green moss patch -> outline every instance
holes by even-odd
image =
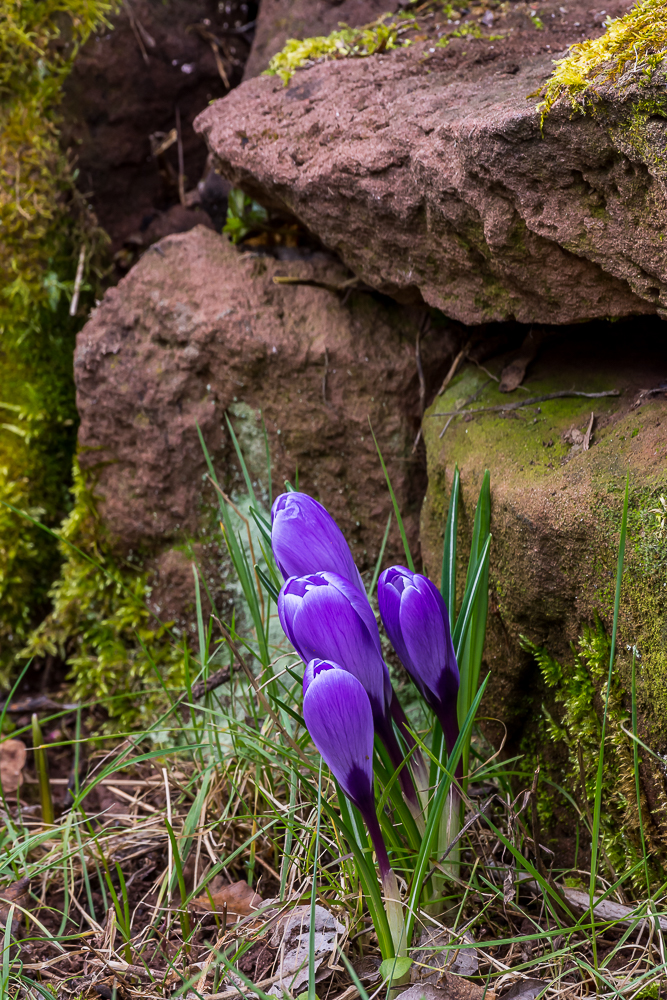
[[[392,20],[390,14],[386,14],[369,24],[358,28],[351,28],[344,24],[336,31],[327,36],[318,36],[301,40],[289,39],[283,49],[272,58],[268,67],[264,72],[268,75],[279,75],[286,86],[298,68],[323,60],[357,57],[364,57],[391,50],[399,45],[409,44],[408,40],[399,37],[405,29],[399,20]]]
[[[538,107],[544,119],[560,96],[567,95],[575,108],[581,108],[584,95],[605,83],[619,79],[627,70],[640,70],[642,83],[650,83],[653,75],[667,54],[667,2],[663,0],[640,0],[627,14],[615,19],[607,18],[605,34],[596,39],[588,39],[570,46],[567,56],[555,62],[555,68],[542,93],[542,101]]]
[[[76,434],[76,413],[71,369],[74,337],[81,322],[68,314],[82,247],[84,268],[79,298],[83,305],[90,301],[100,269],[105,237],[75,187],[71,162],[59,147],[58,106],[64,81],[80,48],[93,30],[102,25],[115,4],[98,0],[6,0],[0,22],[0,334],[0,499],[55,527],[71,507],[68,489]],[[48,589],[60,562],[55,542],[28,521],[0,505],[0,681],[5,681],[32,625],[48,608]]]

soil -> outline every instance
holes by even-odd
[[[203,141],[193,132],[192,123],[199,112],[240,82],[252,42],[257,3],[247,0],[134,0],[109,20],[113,29],[91,38],[81,51],[66,84],[63,103],[63,141],[75,157],[81,190],[88,195],[99,221],[110,237],[112,253],[177,232],[207,219],[189,219],[164,217],[173,206],[180,206],[178,142],[174,141],[164,153],[154,154],[180,122],[185,179],[184,191],[193,191],[206,173],[207,150]],[[216,214],[215,205],[206,204],[226,197],[226,190],[204,199],[208,217]],[[116,259],[123,271],[135,260],[131,253]],[[226,82],[222,80],[213,46],[217,47]],[[147,232],[151,228],[161,230],[158,234]]]

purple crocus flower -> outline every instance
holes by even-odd
[[[383,881],[387,876],[391,868],[375,810],[373,766],[373,714],[368,696],[362,684],[356,677],[333,662],[314,658],[308,663],[304,676],[303,716],[312,740],[346,795],[358,808],[369,830]]]
[[[335,573],[319,572],[299,578],[291,578],[283,585],[278,600],[278,613],[284,632],[305,664],[316,658],[333,661],[360,681],[369,699],[375,729],[385,745],[395,769],[403,763],[403,756],[391,723],[391,706],[394,693],[387,668],[382,657],[378,627],[366,596],[347,580]],[[399,778],[407,801],[417,807],[417,797],[408,769],[403,766]]]
[[[275,501],[272,508],[271,544],[276,563],[285,580],[293,576],[304,576],[312,572],[325,571],[336,573],[345,578],[364,595],[362,580],[345,537],[333,518],[319,502],[306,494],[295,492],[281,494]]]
[[[457,703],[459,672],[450,632],[448,611],[440,592],[428,578],[399,565],[386,570],[381,574],[378,585],[379,608],[386,631],[400,659],[424,698],[440,721],[448,750],[450,753],[458,736]]]

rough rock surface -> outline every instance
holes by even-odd
[[[398,6],[396,0],[261,0],[253,43],[244,72],[244,80],[255,77],[266,69],[271,58],[283,48],[289,38],[301,39],[321,35],[327,35],[338,28],[340,22],[356,27],[370,22],[382,14],[394,11]]]
[[[490,469],[493,537],[490,582],[490,610],[485,668],[491,671],[485,714],[506,723],[509,753],[520,752],[551,699],[532,656],[520,647],[523,634],[562,662],[572,662],[571,646],[599,613],[609,633],[611,628],[621,512],[626,473],[630,473],[630,511],[618,648],[621,679],[626,692],[630,689],[630,658],[626,648],[636,643],[642,659],[638,672],[640,726],[653,749],[667,752],[667,628],[665,527],[660,523],[661,495],[667,496],[667,396],[664,355],[659,349],[662,321],[655,319],[593,325],[585,341],[576,327],[546,338],[521,390],[502,395],[487,374],[471,364],[462,371],[424,417],[429,486],[422,516],[422,556],[431,578],[438,579],[449,493],[455,466],[460,468],[463,499],[462,538],[469,540],[474,509],[485,468]],[[441,438],[450,411],[521,403],[543,394],[574,389],[585,392],[621,390],[619,397],[551,399],[503,413],[494,411],[454,418]],[[507,357],[485,362],[489,372],[499,376]],[[588,451],[582,448],[592,412],[595,416]],[[662,385],[664,391],[643,394]]]
[[[154,220],[164,225],[163,210],[179,202],[177,145],[175,141],[158,157],[151,154],[176,126],[176,108],[180,113],[186,189],[195,187],[204,173],[207,154],[204,142],[193,132],[192,121],[208,102],[226,92],[207,33],[226,38],[222,59],[231,86],[239,82],[249,49],[246,35],[224,36],[225,24],[248,20],[248,4],[242,9],[241,0],[228,0],[221,6],[214,0],[132,0],[111,17],[112,29],[91,37],[78,55],[65,86],[63,105],[63,141],[76,158],[80,188],[88,196],[100,222],[111,237],[114,253],[129,237],[145,233]]]
[[[81,465],[94,478],[103,522],[122,548],[154,553],[197,535],[213,496],[204,489],[205,459],[196,433],[199,424],[224,487],[232,491],[240,484],[224,419],[227,411],[235,426],[254,476],[266,485],[264,445],[258,411],[264,414],[272,456],[274,493],[286,477],[322,499],[339,520],[362,568],[374,565],[391,505],[367,421],[372,420],[416,548],[419,511],[425,489],[423,458],[412,449],[421,418],[414,338],[423,313],[359,291],[338,292],[306,285],[274,285],[275,274],[337,285],[349,278],[348,272],[328,255],[319,252],[301,260],[295,252],[284,261],[235,250],[225,238],[200,226],[188,233],[169,237],[149,250],[118,287],[109,290],[78,337],[75,360]],[[422,356],[429,369],[428,391],[441,379],[451,359],[448,335],[434,328],[423,344]],[[389,542],[394,556],[401,550],[396,529]]]
[[[569,5],[567,20],[555,3],[540,12],[547,29],[535,32],[524,10],[525,31],[507,29],[501,40],[458,38],[442,49],[427,41],[374,57],[322,63],[297,72],[287,88],[275,77],[262,77],[243,84],[225,99],[207,108],[195,122],[218,159],[222,173],[268,205],[290,210],[365,281],[402,301],[424,300],[465,323],[507,319],[558,324],[657,311],[667,307],[667,259],[661,239],[667,222],[665,150],[667,123],[652,103],[660,91],[624,80],[622,91],[602,93],[595,114],[574,114],[568,102],[561,101],[547,118],[542,136],[535,98],[526,100],[548,77],[553,52],[595,27],[581,4]]]

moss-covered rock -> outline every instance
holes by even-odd
[[[548,717],[563,719],[558,685],[548,685],[532,653],[522,647],[522,635],[565,664],[574,661],[571,647],[598,615],[609,632],[612,617],[621,512],[626,473],[630,476],[630,515],[615,675],[623,691],[630,691],[630,646],[638,648],[638,704],[640,731],[652,749],[663,755],[667,749],[667,560],[664,506],[667,493],[667,450],[664,430],[667,408],[664,394],[640,395],[657,384],[659,327],[651,335],[644,324],[620,324],[600,329],[586,340],[581,329],[548,341],[528,383],[508,397],[480,368],[467,365],[425,415],[424,434],[428,455],[429,485],[422,515],[422,552],[429,574],[437,579],[450,485],[457,464],[461,472],[464,511],[463,533],[469,532],[473,507],[485,467],[491,470],[492,520],[491,600],[485,665],[492,675],[486,699],[486,713],[507,725],[509,751],[546,755],[561,780],[569,773],[565,751],[550,739],[545,723]],[[441,438],[449,413],[526,402],[534,397],[570,390],[593,393],[616,389],[621,395],[593,398],[566,396],[503,412],[494,410],[454,418]],[[664,789],[661,769],[646,755],[642,772],[651,808],[659,807]],[[601,711],[601,679],[593,670],[594,707]],[[582,449],[591,414],[595,414],[590,450]],[[622,696],[627,711],[630,696]]]

